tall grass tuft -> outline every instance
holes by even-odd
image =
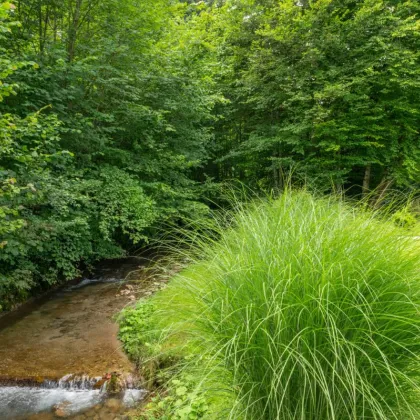
[[[409,419],[419,418],[420,352],[420,241],[385,218],[366,210],[354,208],[335,198],[315,198],[307,192],[287,192],[275,200],[255,203],[235,216],[229,229],[220,223],[217,240],[212,235],[195,239],[194,252],[187,252],[193,263],[175,278],[166,289],[155,298],[157,322],[166,333],[164,346],[185,354],[191,353],[199,357],[201,387],[220,404],[219,418],[280,420]]]

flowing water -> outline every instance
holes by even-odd
[[[42,420],[62,418],[106,420],[124,419],[126,409],[145,397],[145,391],[138,389],[134,367],[122,350],[117,334],[118,329],[113,316],[144,294],[150,294],[151,281],[141,275],[145,261],[135,258],[107,262],[101,266],[94,277],[84,279],[77,284],[69,285],[49,296],[28,304],[0,319],[0,419],[20,419]],[[121,391],[114,395],[107,391],[111,377],[121,385]],[[134,283],[127,279],[136,278]]]

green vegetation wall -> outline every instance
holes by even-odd
[[[217,126],[218,162],[217,173],[219,177],[239,177],[254,186],[281,188],[283,174],[292,170],[297,178],[327,189],[333,186],[338,189],[353,187],[353,193],[367,193],[377,187],[379,192],[392,187],[411,186],[419,182],[420,70],[420,7],[418,1],[368,0],[318,0],[314,1],[234,0],[214,5],[208,13],[213,16],[212,35],[217,41],[218,70],[216,76],[220,88],[228,103],[217,111],[223,116]]]
[[[191,175],[207,158],[212,136],[210,131],[211,109],[216,98],[210,92],[210,82],[202,77],[193,47],[182,42],[185,7],[166,0],[147,2],[104,0],[74,0],[67,2],[51,0],[20,0],[13,3],[1,3],[0,28],[1,66],[0,101],[0,308],[7,308],[36,290],[76,276],[80,268],[100,259],[120,256],[129,248],[146,244],[160,225],[173,222],[184,215],[197,218],[207,211],[199,201],[200,193]]]

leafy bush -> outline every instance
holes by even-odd
[[[169,392],[165,395],[158,394],[152,398],[144,408],[139,416],[140,420],[195,420],[206,418],[209,408],[207,401],[202,392],[196,390],[196,384],[194,376],[184,374],[177,379],[173,379],[169,385]]]
[[[170,285],[152,300],[155,306],[154,323],[166,334],[161,346],[178,354],[196,354],[195,364],[201,357],[200,368],[190,370],[198,378],[196,382],[211,403],[211,416],[236,419],[400,419],[419,418],[420,364],[420,248],[418,242],[389,218],[354,208],[334,198],[317,199],[305,192],[285,192],[277,201],[258,202],[239,212],[230,228],[223,226],[216,227],[220,240],[196,238],[192,257],[195,263],[175,278]]]
[[[150,227],[155,220],[157,216],[154,202],[144,194],[143,190],[137,180],[118,168],[109,167],[101,170],[98,177],[101,181],[101,188],[96,191],[96,200],[98,207],[98,213],[101,219],[99,225],[100,230],[104,237],[109,239],[118,228],[126,235],[128,235],[133,243],[137,243],[142,240],[147,242],[148,238],[144,233],[144,229]]]
[[[144,231],[151,225],[158,214],[153,201],[144,192],[136,180],[120,169],[106,167],[99,173],[86,173],[80,178],[76,172],[69,172],[64,177],[54,166],[46,165],[29,175],[17,168],[13,174],[5,172],[8,177],[15,176],[13,185],[5,181],[5,187],[0,190],[0,274],[4,284],[0,289],[0,303],[6,310],[15,303],[25,299],[36,289],[42,289],[63,280],[69,280],[80,275],[80,265],[88,266],[99,259],[120,257],[126,254],[121,246],[125,243],[131,244],[149,240]],[[29,273],[25,287],[22,286],[21,273],[22,269]],[[0,171],[2,162],[0,152]],[[9,193],[11,186],[15,190]]]
[[[34,284],[32,276],[32,272],[28,270],[17,269],[5,276],[0,273],[0,299],[1,297],[0,311],[4,308],[8,308],[14,303],[18,301],[22,301],[30,296],[30,291]]]
[[[127,307],[120,313],[118,319],[120,328],[119,329],[119,337],[123,344],[124,349],[135,361],[145,360],[151,353],[148,349],[156,340],[151,331],[150,319],[155,309],[152,303],[142,300],[140,300],[135,307]]]
[[[7,120],[11,127],[7,137],[2,137],[0,143],[0,310],[9,308],[28,297],[37,289],[48,287],[61,280],[67,280],[78,276],[81,263],[88,265],[102,258],[118,257],[124,255],[123,242],[136,243],[149,239],[144,231],[153,223],[158,213],[154,202],[143,191],[138,179],[118,168],[105,166],[96,171],[76,171],[72,155],[60,148],[58,131],[60,124],[55,116],[38,112],[23,118],[7,116]]]

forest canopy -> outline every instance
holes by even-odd
[[[2,310],[57,282],[76,277],[82,269],[101,259],[120,256],[148,243],[166,227],[188,219],[207,217],[209,204],[217,200],[222,184],[236,179],[255,191],[280,191],[289,173],[295,182],[311,184],[321,191],[336,190],[352,195],[370,195],[375,203],[391,188],[415,189],[419,184],[420,140],[420,5],[417,1],[345,0],[228,0],[224,1],[128,0],[18,0],[0,3],[0,304]]]

